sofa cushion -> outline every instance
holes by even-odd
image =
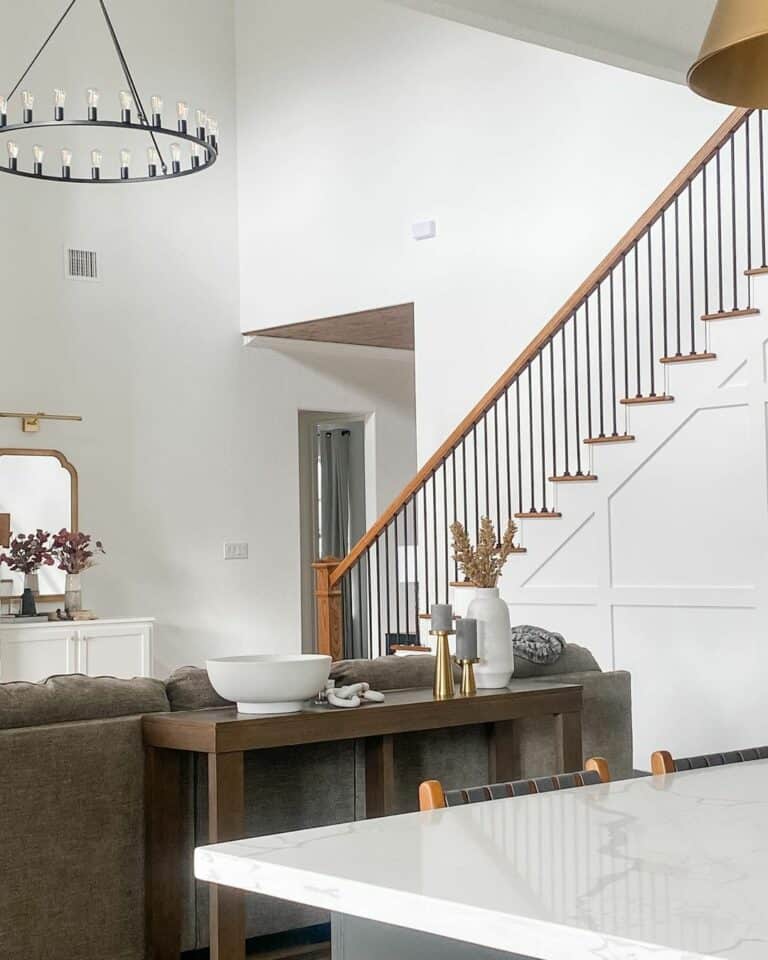
[[[336,662],[332,665],[330,678],[335,681],[337,686],[362,682],[368,682],[373,690],[381,691],[412,688],[432,687],[435,671],[435,658],[430,655],[411,655],[409,656],[385,656],[370,660],[344,660]],[[454,664],[454,676],[460,678],[460,668]]]
[[[166,690],[171,710],[176,711],[191,710],[233,705],[230,701],[225,700],[218,695],[211,684],[206,670],[195,666],[187,666],[177,669],[166,681]]]
[[[120,679],[112,677],[89,677],[77,674],[50,677],[41,683],[19,682],[0,684],[0,729],[10,729],[86,720],[103,719],[147,713],[169,711],[169,705],[163,682],[149,678]]]
[[[512,626],[512,641],[515,658],[542,665],[556,663],[560,658],[565,648],[566,644],[564,637],[560,634],[532,625],[524,624]]]

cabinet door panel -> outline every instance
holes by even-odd
[[[126,678],[151,674],[151,665],[149,653],[150,628],[144,625],[121,625],[103,626],[89,625],[80,627],[80,670],[90,676],[105,675]]]
[[[0,638],[0,682],[25,681],[38,682],[52,675],[69,673],[76,670],[74,640],[72,635],[59,629],[36,629],[32,630],[4,633]]]

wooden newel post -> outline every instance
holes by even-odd
[[[317,635],[317,652],[330,655],[334,661],[343,659],[342,585],[331,583],[332,574],[341,562],[338,558],[329,557],[312,564],[315,574],[316,621]]]

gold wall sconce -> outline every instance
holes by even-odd
[[[24,433],[37,433],[40,429],[40,422],[44,420],[61,421],[82,422],[82,417],[73,415],[55,415],[47,414],[42,412],[32,413],[0,412],[0,418],[8,418],[21,420],[21,428]]]

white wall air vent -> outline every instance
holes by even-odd
[[[65,274],[68,279],[75,280],[97,281],[100,279],[97,252],[73,248],[66,248],[65,253]]]

